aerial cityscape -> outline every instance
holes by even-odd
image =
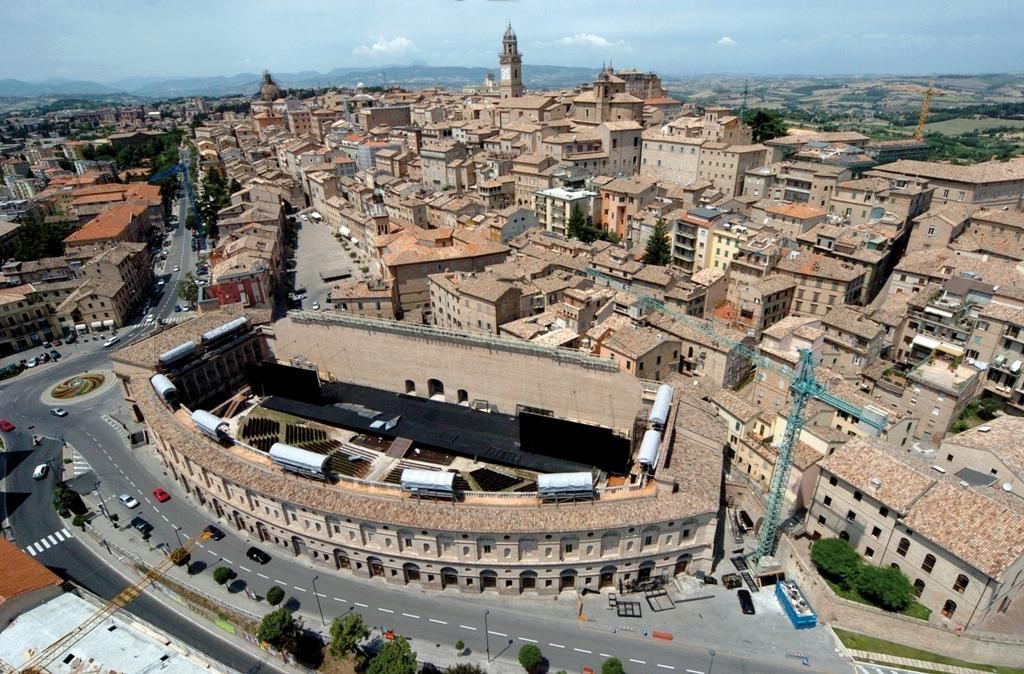
[[[755,3],[445,0],[364,4],[326,0],[147,3],[4,2],[0,109],[0,672],[44,673],[693,674],[1024,674],[1024,54],[1018,42],[1024,19],[1019,3]]]

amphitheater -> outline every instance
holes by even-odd
[[[139,421],[147,424],[156,451],[178,484],[214,516],[276,548],[335,571],[447,591],[554,594],[566,590],[619,588],[652,578],[711,569],[720,498],[724,428],[709,403],[618,371],[613,364],[585,355],[508,340],[325,312],[295,312],[272,324],[268,312],[217,311],[167,329],[114,354],[114,372]]]

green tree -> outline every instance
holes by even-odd
[[[47,257],[57,257],[63,254],[65,248],[64,239],[75,230],[76,226],[66,222],[46,223],[41,215],[37,211],[23,217],[20,225],[15,233],[14,258],[23,261],[29,261]]]
[[[664,266],[671,262],[671,249],[667,229],[662,221],[659,219],[647,240],[643,262],[647,264]]]
[[[882,568],[871,565],[863,565],[860,569],[855,578],[856,589],[862,596],[873,604],[887,610],[899,612],[907,608],[913,602],[915,595],[914,589],[907,577],[898,569],[890,567]]]
[[[786,135],[787,129],[784,119],[777,111],[759,108],[747,110],[742,121],[752,128],[754,142],[758,143],[778,137]]]
[[[454,645],[457,655],[461,655],[465,649],[465,644],[461,639],[456,641]]]
[[[814,543],[811,550],[811,558],[821,574],[834,581],[842,583],[847,587],[851,584],[861,565],[861,560],[858,554],[846,541],[836,538],[820,539]]]
[[[544,660],[541,650],[536,645],[530,644],[526,644],[519,649],[518,656],[518,661],[525,671],[532,674],[538,671]]]
[[[617,658],[612,657],[606,660],[602,663],[601,670],[601,674],[624,674],[624,670],[622,662]]]
[[[291,612],[284,608],[280,608],[265,615],[261,621],[257,636],[259,640],[279,649],[284,648],[294,643],[298,628]]]
[[[267,591],[266,600],[271,606],[275,606],[281,603],[285,596],[284,590],[278,586],[274,586]]]
[[[198,286],[195,277],[192,272],[188,272],[179,282],[177,291],[178,297],[185,301],[191,306],[195,306],[198,300]]]
[[[444,670],[444,674],[486,674],[486,671],[479,665],[471,663],[458,663],[448,667]]]
[[[1003,407],[1000,401],[996,397],[989,397],[981,398],[978,402],[977,414],[980,419],[985,420],[991,420],[995,418],[999,412],[1001,412]]]
[[[570,238],[583,239],[585,231],[589,225],[585,215],[578,201],[575,201],[571,209],[570,216],[567,225],[567,233]]]
[[[372,660],[366,670],[366,674],[416,674],[418,669],[416,659],[416,655],[404,637],[397,637],[385,645]]]
[[[236,573],[229,567],[219,566],[214,570],[213,575],[214,580],[220,585],[224,585],[235,577]]]
[[[330,638],[329,649],[331,654],[336,657],[341,657],[354,652],[359,643],[366,639],[371,634],[358,613],[351,612],[342,617],[335,618],[330,625]]]
[[[55,509],[60,513],[65,513],[69,512],[78,515],[82,515],[86,513],[87,509],[79,494],[73,490],[63,487],[57,487],[53,496],[53,501]]]

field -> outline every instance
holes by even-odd
[[[987,665],[967,662],[890,642],[837,628],[833,628],[836,635],[846,648],[871,652],[972,669],[999,674],[1024,674],[1024,670],[1013,667]]]
[[[1024,129],[1024,120],[987,118],[956,118],[943,121],[926,124],[926,131],[941,133],[947,135],[954,136],[975,131],[982,131],[995,128],[1008,127],[1019,129]]]

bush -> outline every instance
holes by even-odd
[[[388,642],[377,654],[370,663],[366,670],[366,674],[416,674],[418,669],[415,652],[411,648],[407,640],[402,637],[397,637],[392,641]]]
[[[486,671],[479,665],[471,663],[459,663],[448,667],[444,670],[444,674],[486,674]]]
[[[223,585],[235,578],[236,574],[231,568],[220,566],[215,569],[213,573],[213,578],[218,584]]]
[[[266,599],[271,606],[275,606],[281,603],[285,596],[284,590],[278,586],[274,586],[267,592]]]
[[[77,527],[83,527],[87,522],[85,515],[76,515],[73,519],[72,524]]]
[[[882,568],[870,565],[863,565],[855,576],[856,589],[863,597],[872,603],[884,609],[897,612],[902,611],[912,604],[915,596],[914,588],[904,574],[898,568]]]
[[[465,643],[461,640],[457,640],[454,645],[455,649],[456,649],[457,655],[461,655],[465,648]]]
[[[540,650],[536,645],[530,644],[526,644],[519,649],[518,656],[518,661],[525,671],[532,673],[536,672],[542,664],[544,659]]]
[[[861,565],[860,557],[857,553],[846,541],[836,538],[817,540],[813,545],[811,551],[811,557],[813,562],[823,576],[848,587],[852,582]]]
[[[262,620],[256,637],[261,641],[267,643],[276,648],[283,648],[294,640],[296,632],[296,625],[291,613],[288,609],[281,608],[266,614]],[[218,567],[219,570],[225,567]]]
[[[622,662],[617,658],[612,657],[606,660],[602,663],[601,670],[601,674],[624,674],[624,670]]]

